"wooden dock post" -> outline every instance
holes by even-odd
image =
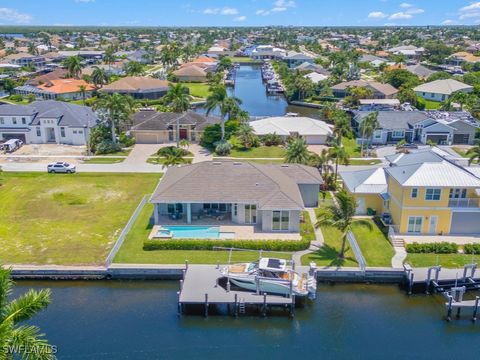
[[[234,316],[237,317],[238,317],[238,294],[235,294],[234,301]]]
[[[475,303],[473,311],[472,321],[475,322],[477,319],[477,314],[479,303],[480,297],[478,296],[476,296],[475,301]]]
[[[182,305],[180,301],[180,291],[177,292],[178,297],[177,314],[178,316],[182,315]]]
[[[451,321],[452,304],[453,300],[453,296],[449,295],[448,296],[447,316],[447,321]]]
[[[466,290],[465,286],[458,288],[458,298],[456,300],[457,302],[462,303],[463,299],[463,296]],[[461,311],[461,307],[460,305],[457,309],[457,313],[456,316],[458,320],[460,317]]]
[[[295,295],[292,295],[291,299],[290,308],[290,317],[293,318],[294,316],[295,300]]]
[[[259,295],[260,293],[260,287],[259,282],[260,282],[258,278],[258,275],[256,275],[255,278],[256,290],[256,294]]]
[[[208,306],[209,308],[208,299],[208,293],[205,293],[205,302],[204,307],[205,305],[205,311],[204,316],[207,317],[208,317]]]
[[[265,317],[267,312],[267,294],[265,291],[263,294],[263,303],[262,312],[262,316]]]
[[[413,286],[414,274],[415,273],[411,272],[410,273],[408,288],[408,295],[412,295]]]

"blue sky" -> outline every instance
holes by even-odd
[[[29,25],[92,25],[115,26],[248,26],[281,25],[307,25],[324,26],[405,25],[480,24],[480,1],[458,0],[417,0],[413,1],[377,0],[214,0],[207,1],[189,0],[30,0],[0,0],[0,25],[22,24]]]

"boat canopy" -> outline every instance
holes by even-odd
[[[286,269],[286,260],[282,259],[270,258],[261,258],[259,262],[259,269],[262,270],[266,270],[276,272],[284,272]]]

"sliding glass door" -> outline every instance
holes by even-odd
[[[257,220],[257,210],[256,205],[250,204],[249,205],[245,205],[245,223],[248,224],[256,224]]]
[[[272,218],[272,230],[282,231],[286,231],[289,230],[289,211],[273,211]]]

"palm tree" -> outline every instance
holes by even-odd
[[[165,96],[165,100],[172,108],[174,112],[178,113],[182,113],[186,111],[190,108],[190,97],[188,93],[188,89],[182,84],[179,83],[174,85],[170,84],[169,90]],[[179,146],[180,138],[180,125],[179,121],[181,116],[177,116],[176,127],[176,131],[177,147]]]
[[[334,144],[329,150],[329,154],[331,158],[335,160],[335,175],[334,180],[336,184],[336,182],[338,178],[338,167],[340,163],[347,165],[348,165],[349,161],[349,155],[348,153],[342,145],[343,144]]]
[[[251,126],[247,123],[243,123],[239,125],[239,126],[236,133],[236,136],[239,142],[242,144],[243,148],[248,149],[254,146],[256,142],[257,138],[258,139],[254,132],[254,130],[252,126]]]
[[[114,63],[115,59],[114,52],[114,48],[111,46],[109,46],[105,51],[103,58],[104,63],[108,65],[110,71],[111,64]]]
[[[116,127],[128,121],[129,115],[133,112],[134,104],[134,100],[130,96],[126,95],[125,96],[117,93],[113,93],[115,94],[103,96],[97,103],[97,108],[106,115],[111,127],[112,142],[116,142]]]
[[[125,66],[125,71],[128,76],[140,76],[144,74],[144,65],[139,62],[135,61],[129,61]]]
[[[318,169],[320,173],[323,177],[328,177],[330,171],[333,171],[333,168],[331,164],[332,159],[331,155],[327,149],[322,149],[321,153],[312,155],[310,162],[310,164]]]
[[[239,111],[239,105],[241,104],[241,100],[235,97],[229,97],[226,90],[225,86],[221,85],[212,89],[212,93],[208,97],[204,106],[207,109],[206,114],[207,116],[213,111],[218,108],[220,112],[221,120],[221,140],[223,141],[225,138],[225,119],[226,115],[231,116],[235,111]]]
[[[476,140],[475,146],[474,146],[467,151],[466,154],[467,155],[469,159],[468,162],[470,166],[473,162],[480,162],[480,144],[479,140]]]
[[[292,163],[307,164],[311,156],[308,150],[307,145],[304,139],[300,137],[292,139],[289,143],[287,147],[285,158],[285,163]]]
[[[374,134],[376,129],[380,127],[380,125],[378,121],[378,112],[374,112],[372,113],[371,113],[365,117],[360,125],[360,131],[362,135],[361,152],[361,154],[362,158],[364,154],[363,152],[364,148],[365,138],[369,138],[369,144],[371,143],[373,135]]]
[[[81,92],[83,103],[84,106],[85,104],[86,90],[86,86],[84,85],[79,85],[79,91]]]
[[[38,55],[38,50],[34,43],[32,42],[31,41],[28,45],[28,53],[32,55]]]
[[[177,148],[173,147],[169,147],[168,150],[164,150],[163,154],[165,157],[163,161],[163,165],[167,167],[187,163],[187,161],[184,157],[184,150],[177,147]],[[160,162],[160,158],[159,157],[158,162]]]
[[[10,278],[11,270],[0,268],[0,359],[14,359],[12,351],[22,359],[39,359],[44,360],[55,359],[54,349],[40,332],[39,328],[35,326],[25,324],[20,326],[20,323],[30,320],[39,312],[45,309],[51,303],[50,292],[48,289],[38,291],[30,290],[27,293],[16,299],[10,300],[14,283]]]
[[[99,66],[94,66],[93,69],[91,76],[91,80],[93,84],[97,87],[103,87],[103,86],[108,80],[108,76],[105,71],[105,70],[98,67]]]
[[[345,112],[341,111],[336,111],[333,115],[332,119],[334,123],[334,126],[333,133],[335,137],[337,145],[338,144],[340,144],[343,137],[350,136],[352,130],[351,129],[351,123],[349,117]]]
[[[68,73],[68,76],[79,79],[78,78],[80,77],[82,70],[81,62],[81,58],[77,56],[73,56],[66,58],[63,62],[63,66],[67,69]]]
[[[332,227],[340,231],[342,235],[342,243],[340,251],[338,255],[339,259],[344,259],[347,236],[348,232],[350,231],[354,216],[356,211],[357,205],[355,198],[344,190],[340,190],[335,196],[337,204],[332,204],[327,206],[326,211],[322,212],[319,217],[315,227],[328,226]]]

